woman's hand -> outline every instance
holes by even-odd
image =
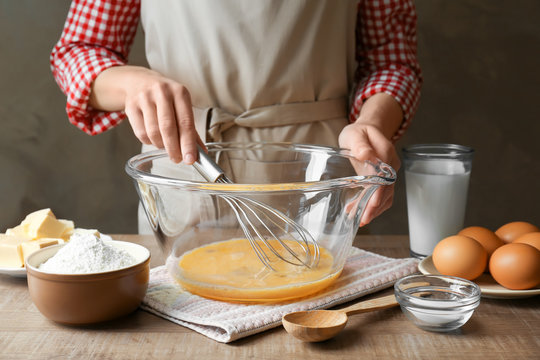
[[[94,81],[90,98],[90,104],[95,108],[108,111],[124,110],[136,137],[144,144],[151,144],[159,148],[165,148],[171,160],[177,163],[183,160],[187,164],[192,164],[197,158],[197,143],[203,144],[195,128],[190,93],[184,86],[147,68],[127,65],[112,67],[102,72]]]
[[[339,138],[339,146],[351,150],[351,155],[360,160],[376,161],[378,159],[389,165],[397,172],[401,165],[399,157],[393,144],[390,139],[401,123],[403,114],[399,105],[392,97],[383,93],[371,96],[363,105],[359,117],[356,122],[348,125],[341,132]],[[361,219],[360,226],[366,225],[393,205],[394,185],[380,187],[373,195],[368,203]]]
[[[339,143],[340,147],[350,149],[352,156],[359,160],[367,160],[375,162],[379,159],[389,165],[397,171],[400,167],[400,160],[396,152],[393,144],[375,126],[358,123],[354,123],[345,127],[342,131],[339,137]],[[369,224],[373,219],[389,208],[393,204],[394,184],[387,186],[382,186],[373,194],[364,211],[360,224],[362,226]]]

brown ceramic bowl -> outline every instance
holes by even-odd
[[[128,314],[137,309],[145,295],[148,286],[150,253],[148,249],[140,245],[128,242],[116,241],[110,241],[109,243],[128,252],[137,259],[137,264],[119,270],[87,274],[60,274],[45,272],[38,269],[39,265],[54,255],[63,245],[52,246],[39,250],[28,257],[26,261],[28,287],[32,301],[43,315],[49,319],[61,323],[75,325],[91,324],[114,319]]]

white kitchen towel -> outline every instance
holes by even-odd
[[[290,312],[329,308],[377,291],[392,286],[396,280],[417,271],[418,260],[412,258],[396,259],[383,256],[353,247],[352,253],[348,258],[341,275],[325,290],[310,297],[279,304],[238,304],[206,299],[183,290],[168,273],[164,265],[151,269],[149,287],[141,306],[144,310],[196,331],[217,341],[227,343],[281,325],[282,316]]]

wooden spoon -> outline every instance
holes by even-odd
[[[368,312],[389,308],[399,305],[394,294],[386,296],[363,301],[342,309],[336,310],[318,310],[295,312],[287,314],[282,317],[282,323],[286,331],[292,335],[303,341],[310,342],[317,342],[326,340],[335,336],[344,328],[348,320],[348,316]],[[429,292],[423,291],[422,287],[430,286],[428,282],[415,282],[400,286],[401,290],[420,288],[419,291],[413,294],[420,297],[429,296]]]
[[[368,312],[394,307],[399,304],[393,294],[386,296],[360,302],[345,308],[337,310],[318,310],[294,312],[284,315],[282,319],[282,323],[286,331],[290,334],[303,341],[310,342],[317,342],[326,340],[335,336],[344,328],[348,320],[348,316]]]

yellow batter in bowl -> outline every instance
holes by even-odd
[[[196,248],[184,254],[178,261],[177,281],[189,292],[205,297],[219,300],[241,302],[272,302],[288,300],[312,294],[325,288],[333,282],[340,274],[340,270],[333,269],[333,257],[329,251],[320,246],[320,259],[317,265],[311,268],[293,265],[278,259],[272,262],[272,267],[277,271],[272,271],[262,264],[247,239],[232,239],[227,241],[217,242]],[[293,249],[299,246],[296,241],[284,241]]]

